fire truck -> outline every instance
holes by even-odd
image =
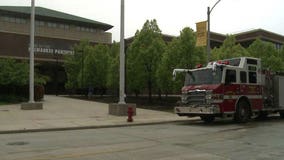
[[[227,118],[231,118],[237,122],[243,123],[248,121],[252,116],[265,117],[269,114],[274,113],[279,113],[282,118],[284,118],[284,75],[279,73],[275,73],[263,70],[261,66],[261,59],[249,57],[238,57],[240,58],[235,58],[211,62],[210,61],[206,67],[199,65],[194,69],[174,69],[173,74],[174,78],[178,72],[185,73],[185,80],[183,88],[182,86],[181,102],[179,106],[175,107],[175,113],[180,116],[190,116],[188,117],[198,116],[205,122],[212,122],[216,117]]]

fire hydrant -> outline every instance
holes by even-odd
[[[127,122],[133,122],[133,118],[132,118],[134,111],[133,113],[133,108],[132,107],[128,107],[128,112],[127,110],[128,115]]]

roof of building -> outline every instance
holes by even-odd
[[[41,7],[35,7],[35,18],[38,19],[48,19],[66,22],[84,25],[89,26],[91,26],[102,29],[105,31],[110,29],[114,26],[108,24],[92,20],[69,14],[53,10]],[[0,12],[4,12],[8,14],[17,14],[23,16],[29,16],[31,12],[31,7],[29,6],[0,6]]]
[[[260,38],[260,39],[269,41],[275,43],[284,44],[284,36],[280,34],[275,33],[262,29],[254,29],[252,30],[236,33],[237,34],[231,34],[234,35],[236,37],[236,41],[239,43],[245,41],[256,40],[254,39]],[[222,34],[214,32],[211,32],[211,40],[219,42],[223,42],[226,38],[227,35]]]
[[[254,29],[252,30],[251,30],[235,34],[236,38],[239,42],[254,39],[259,38],[267,40],[273,42],[275,42],[283,44],[284,42],[284,36],[280,34],[279,34],[269,31],[262,29]]]

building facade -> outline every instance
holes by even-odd
[[[65,13],[41,7],[36,7],[35,10],[35,59],[36,67],[41,73],[50,77],[51,81],[47,84],[46,89],[47,93],[53,93],[59,90],[64,90],[64,84],[66,80],[66,75],[62,65],[64,55],[74,53],[73,49],[74,45],[79,43],[82,40],[87,40],[92,44],[112,44],[112,34],[106,31],[114,27],[108,24],[88,19]],[[30,18],[31,8],[29,7],[15,6],[0,6],[0,58],[10,58],[22,60],[29,60],[30,29]]]

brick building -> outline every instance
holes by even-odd
[[[112,35],[107,31],[113,27],[111,25],[96,21],[53,10],[40,7],[35,7],[35,61],[37,69],[39,69],[41,73],[49,76],[52,80],[47,84],[46,89],[47,93],[54,93],[55,90],[64,90],[64,84],[66,80],[65,70],[62,66],[63,59],[63,55],[73,53],[72,47],[83,39],[89,40],[93,44],[112,44]],[[0,58],[29,59],[30,24],[30,7],[14,6],[0,6]]]

